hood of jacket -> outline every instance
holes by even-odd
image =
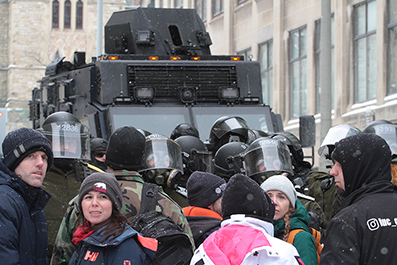
[[[391,169],[390,165],[391,161],[391,152],[388,144],[383,138],[375,134],[365,133],[360,134],[348,137],[341,140],[335,144],[335,148],[331,155],[332,159],[340,163],[342,168],[345,185],[346,198],[355,191],[372,183],[386,181],[391,181]]]
[[[302,229],[306,231],[308,231],[309,221],[310,223],[310,217],[306,209],[302,203],[297,198],[296,203],[296,210],[290,217],[290,230],[298,229]],[[279,238],[283,238],[284,234],[285,227],[285,223],[283,218],[281,218],[281,219],[273,221],[274,226],[275,230],[275,237]]]
[[[47,203],[52,196],[41,188],[33,187],[27,184],[20,178],[16,176],[14,172],[13,172],[4,165],[3,160],[0,160],[0,184],[7,185],[13,189],[19,194],[20,194],[26,203],[31,213],[34,213],[42,210]]]

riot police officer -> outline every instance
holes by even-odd
[[[99,138],[94,138],[90,140],[91,154],[91,164],[101,169],[102,171],[106,171],[107,168],[105,164],[106,154],[107,142],[105,139]]]
[[[142,163],[143,169],[139,171],[145,181],[148,182],[154,183],[162,187],[164,191],[182,207],[187,206],[187,200],[185,194],[177,192],[178,188],[178,185],[183,174],[183,167],[181,147],[174,141],[162,135],[157,134],[153,134],[146,137],[144,157]]]
[[[181,136],[189,136],[187,135],[193,136],[197,138],[200,138],[199,133],[199,131],[192,125],[188,123],[180,123],[175,127],[170,136],[170,139],[174,140]]]
[[[213,124],[210,131],[208,149],[215,155],[216,151],[223,145],[229,142],[241,142],[246,143],[249,141],[250,137],[249,137],[251,129],[247,123],[243,118],[236,116],[224,116],[217,119]]]
[[[91,173],[84,163],[89,161],[90,157],[89,131],[88,127],[80,123],[78,119],[70,113],[64,112],[56,112],[47,117],[39,130],[51,141],[51,145],[54,155],[54,162],[49,170],[43,183],[43,188],[52,194],[52,198],[44,209],[47,220],[48,228],[48,257],[51,257],[53,247],[59,225],[68,206],[68,202],[78,193],[81,182],[87,174]]]
[[[391,168],[392,174],[392,181],[393,185],[397,188],[397,126],[389,121],[385,120],[376,120],[367,125],[364,129],[362,133],[373,133],[378,135],[385,139],[389,146],[391,150],[392,156]]]
[[[250,144],[246,152],[242,154],[244,167],[247,175],[260,184],[264,182],[268,178],[274,175],[283,175],[289,178],[296,188],[297,188],[294,182],[294,171],[292,163],[292,156],[286,143],[279,137],[274,138],[270,137],[265,137],[259,138]],[[313,227],[317,230],[323,230],[327,228],[328,222],[320,206],[313,197],[301,193],[299,187],[297,193],[298,198],[307,210],[310,216],[310,227]]]
[[[249,147],[246,143],[240,142],[229,142],[220,147],[217,151],[213,159],[213,164],[214,174],[218,175],[227,181],[234,175],[238,173],[244,173],[244,169],[241,157],[241,154],[245,152]]]

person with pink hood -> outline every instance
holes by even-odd
[[[272,221],[275,211],[275,206],[264,190],[253,180],[242,174],[236,174],[229,181],[223,194],[221,205],[223,218],[220,229],[212,233],[198,248],[195,252],[190,264],[192,265],[223,264],[238,265],[277,264],[303,264],[295,247],[288,243],[273,237],[274,231]]]

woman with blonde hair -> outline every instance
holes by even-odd
[[[300,256],[305,265],[314,265],[318,264],[317,250],[316,243],[313,236],[309,231],[309,223],[310,217],[306,209],[301,202],[297,199],[297,195],[294,187],[291,181],[286,176],[280,175],[276,175],[269,178],[264,182],[262,183],[261,188],[265,190],[269,196],[273,201],[275,205],[275,214],[273,218],[274,230],[274,236],[288,242],[292,241]],[[300,230],[293,239],[288,240],[291,232],[296,229]]]

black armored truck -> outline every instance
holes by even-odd
[[[107,139],[114,130],[122,126],[129,125],[154,133],[158,133],[169,136],[175,126],[181,123],[189,123],[197,128],[203,141],[207,140],[211,126],[216,119],[222,116],[239,116],[246,120],[251,128],[268,132],[283,131],[280,117],[272,112],[270,107],[263,102],[259,62],[244,60],[244,56],[228,55],[212,55],[209,48],[212,43],[204,24],[194,9],[174,9],[138,8],[113,13],[105,26],[105,53],[93,59],[91,63],[86,63],[85,52],[75,52],[73,62],[66,61],[62,58],[56,59],[47,66],[44,77],[40,80],[40,87],[33,89],[30,105],[30,118],[33,123],[33,128],[39,128],[50,114],[60,111],[65,111],[71,113],[90,129],[91,136]]]

